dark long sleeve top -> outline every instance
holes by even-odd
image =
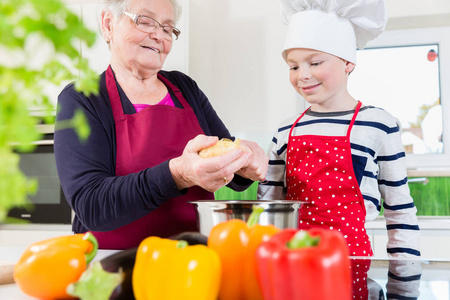
[[[75,90],[74,85],[70,84],[63,89],[58,98],[58,109],[54,145],[55,156],[57,168],[64,194],[75,215],[73,222],[73,232],[100,231],[109,231],[125,225],[147,214],[169,199],[185,194],[186,190],[179,191],[169,170],[168,161],[142,171],[122,176],[115,176],[116,162],[116,147],[115,124],[106,86],[104,73],[100,76],[99,94],[87,96]],[[175,71],[170,72],[160,71],[162,75],[179,88],[185,98],[194,111],[205,134],[222,138],[231,138],[230,133],[216,113],[206,96],[192,79],[185,74]],[[87,141],[82,143],[73,129],[58,129],[60,121],[72,118],[77,110],[83,111],[92,130]],[[132,104],[116,81],[125,115],[136,113]],[[227,186],[238,191],[246,189],[252,182],[236,175],[234,180]],[[181,108],[180,104],[172,92],[171,95],[175,106]]]

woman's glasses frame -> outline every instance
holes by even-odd
[[[134,23],[136,24],[136,28],[141,31],[147,33],[151,33],[156,31],[160,28],[162,28],[166,40],[173,40],[175,35],[175,40],[177,40],[181,32],[178,28],[170,25],[163,25],[156,20],[148,16],[143,15],[139,15],[124,11],[124,14],[131,18]]]

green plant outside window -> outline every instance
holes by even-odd
[[[418,211],[417,216],[450,216],[450,177],[430,177],[427,184],[409,184],[411,195],[413,198]],[[242,192],[236,192],[226,187],[219,189],[215,194],[216,200],[256,200],[258,183],[255,182],[246,190]],[[380,214],[382,216],[383,209]]]

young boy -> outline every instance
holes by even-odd
[[[269,155],[269,169],[265,183],[259,185],[258,198],[266,200],[274,199],[300,200],[305,202],[299,213],[299,228],[324,227],[342,232],[348,243],[351,256],[373,256],[364,221],[376,219],[383,204],[388,234],[387,252],[391,256],[420,256],[419,245],[419,230],[414,202],[410,195],[407,180],[405,155],[401,140],[399,121],[382,109],[363,105],[349,94],[347,87],[348,77],[355,67],[357,46],[362,49],[368,41],[383,33],[387,19],[384,1],[281,0],[283,17],[289,25],[283,56],[290,69],[290,81],[294,88],[311,105],[306,111],[281,123],[274,136]]]

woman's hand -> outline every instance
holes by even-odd
[[[169,167],[175,182],[177,186],[180,190],[186,188],[197,185],[210,192],[214,192],[230,182],[233,178],[235,173],[242,169],[247,170],[242,174],[255,174],[254,167],[257,163],[252,163],[254,154],[244,152],[240,149],[236,149],[220,156],[208,158],[201,158],[198,153],[202,149],[213,145],[218,141],[218,137],[212,137],[203,135],[199,135],[188,142],[181,156],[170,160]],[[250,164],[253,167],[249,168]]]
[[[264,180],[268,169],[268,162],[269,160],[267,155],[263,149],[256,143],[251,141],[245,140],[241,140],[240,145],[246,147],[250,148],[252,153],[249,160],[248,164],[235,173],[243,177],[248,178],[254,181],[260,181]]]

